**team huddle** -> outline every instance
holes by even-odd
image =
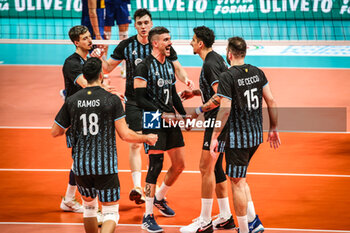
[[[103,50],[95,49],[88,55],[92,48],[91,34],[86,26],[76,26],[70,29],[69,35],[76,48],[75,53],[66,59],[63,69],[67,96],[63,105],[56,117],[52,130],[53,137],[66,134],[67,146],[72,148],[73,163],[69,182],[69,186],[76,186],[83,199],[82,207],[74,199],[74,194],[62,199],[61,208],[67,211],[83,212],[85,232],[98,233],[98,199],[102,204],[101,233],[114,232],[119,219],[119,211],[120,185],[118,176],[116,134],[129,143],[129,161],[134,188],[130,191],[129,199],[145,206],[141,227],[149,232],[162,232],[163,230],[157,223],[153,213],[154,205],[163,216],[172,217],[177,213],[167,205],[166,194],[185,168],[185,145],[181,129],[176,123],[171,127],[147,128],[143,127],[143,112],[155,112],[165,122],[177,120],[188,121],[195,119],[203,112],[205,120],[214,119],[222,124],[218,127],[214,124],[205,129],[200,161],[201,183],[201,214],[190,224],[179,229],[181,233],[212,232],[216,229],[235,229],[236,225],[230,209],[226,177],[231,183],[234,207],[240,233],[252,233],[263,232],[264,228],[255,210],[246,176],[249,162],[263,140],[262,117],[262,103],[264,98],[266,103],[270,120],[270,126],[267,140],[272,148],[278,148],[280,140],[277,130],[277,106],[264,73],[261,69],[244,62],[247,50],[246,42],[240,37],[228,38],[226,61],[212,49],[215,39],[214,32],[206,26],[195,27],[191,44],[194,54],[198,54],[203,61],[202,68],[199,79],[199,89],[195,89],[185,70],[180,64],[172,44],[169,30],[163,27],[153,27],[152,17],[148,9],[137,9],[134,14],[134,25],[138,34],[120,42],[109,59],[107,60]],[[126,65],[126,78],[125,95],[119,93],[105,81],[104,74],[113,71],[123,60]],[[143,142],[145,151],[149,158],[145,187],[141,186],[141,151]],[[157,188],[158,177],[162,170],[165,151],[169,155],[171,164],[159,188]],[[186,100],[200,95],[203,104],[194,109],[185,109],[182,103]],[[217,197],[220,214],[212,219],[212,210],[214,189]],[[187,89],[178,94],[175,86],[177,79],[185,84]],[[222,161],[225,157],[226,171],[222,168]],[[125,110],[121,102],[125,101]]]

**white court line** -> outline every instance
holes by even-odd
[[[283,130],[279,130],[280,133],[317,133],[328,134],[326,133],[333,134],[350,134],[350,131],[342,131],[344,132],[336,131],[301,131]],[[0,129],[51,129],[51,127],[44,127],[26,126],[0,126]],[[192,129],[192,131],[204,131],[204,129]],[[263,130],[263,132],[267,132],[270,130]]]
[[[345,46],[349,45],[348,40],[306,40],[268,40],[264,41],[258,40],[246,40],[248,46],[284,46],[303,46],[307,45],[312,46]],[[67,39],[63,40],[53,39],[0,39],[0,44],[66,44],[71,45],[71,41]],[[99,44],[116,45],[120,43],[120,40],[93,40],[93,44]],[[186,40],[173,40],[172,42],[174,46],[184,45],[189,46],[191,39]],[[219,46],[226,47],[227,43],[227,40],[216,40],[213,46]]]
[[[0,126],[0,129],[46,129],[44,130],[49,129],[53,128],[52,127],[48,127],[42,126],[43,127],[37,126],[39,127],[33,126]]]
[[[0,225],[58,225],[77,226],[81,226],[84,224],[82,223],[57,223],[39,222],[0,222]],[[306,232],[331,232],[346,233],[350,233],[350,231],[346,230],[334,230],[314,229],[303,229],[283,228],[265,228],[265,230],[285,231],[296,231],[301,232],[305,231]],[[118,226],[128,226],[139,227],[142,225],[140,224],[118,224]],[[183,227],[180,225],[159,225],[163,227],[167,227],[171,228],[172,227],[176,228]]]
[[[39,127],[23,126],[0,126],[0,129],[51,129],[51,127]]]
[[[289,173],[271,173],[251,172],[246,173],[249,175],[256,175],[277,176],[291,176],[312,177],[327,177],[346,178],[350,178],[350,175],[343,175],[323,174],[309,174]],[[71,170],[69,169],[19,169],[1,168],[0,171],[11,171],[32,172],[68,172]],[[200,171],[192,171],[186,170],[181,173],[194,174],[200,174]],[[129,173],[132,171],[130,170],[118,170],[118,172],[123,173]],[[162,170],[163,174],[167,172],[167,170]],[[142,172],[146,173],[148,171],[146,170],[142,170]]]

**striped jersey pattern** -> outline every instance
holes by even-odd
[[[151,48],[149,44],[141,44],[137,39],[137,35],[136,35],[122,41],[115,49],[112,55],[111,54],[112,59],[117,60],[126,60],[126,79],[125,96],[127,97],[128,101],[135,102],[135,91],[133,86],[134,84],[134,75],[136,67],[139,64],[148,56],[149,56],[151,52]],[[177,60],[177,55],[174,49],[172,47],[169,59],[173,61]]]
[[[147,92],[149,97],[161,112],[174,112],[172,97],[172,86],[176,83],[174,65],[167,57],[162,65],[153,55],[149,55],[137,68],[135,74],[135,78],[139,78],[145,80],[147,83]]]
[[[268,82],[263,71],[256,67],[246,64],[240,66],[233,66],[226,72],[221,75],[218,91],[218,95],[231,99],[231,109],[228,121],[229,125],[229,133],[226,144],[230,148],[251,148],[263,143],[263,134],[262,101],[263,94],[262,93],[263,88]]]
[[[118,173],[115,128],[114,122],[126,116],[125,115],[120,99],[116,96],[99,87],[88,87],[79,91],[75,94],[68,98],[55,118],[55,122],[63,128],[71,127],[71,135],[73,166],[73,171],[77,176],[90,175],[105,175]]]

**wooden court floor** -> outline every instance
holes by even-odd
[[[63,137],[54,139],[50,135],[48,127],[52,125],[55,115],[62,103],[58,93],[63,84],[60,66],[0,66],[0,79],[3,84],[0,89],[0,232],[84,232],[82,225],[82,214],[66,213],[59,210],[60,198],[64,194],[68,179],[68,171],[72,162]],[[278,151],[271,150],[267,143],[262,144],[252,160],[247,177],[251,188],[256,210],[268,232],[308,232],[312,231],[329,232],[350,232],[350,202],[349,198],[350,188],[350,137],[348,133],[321,133],[281,132],[282,146]],[[346,107],[349,112],[350,99],[348,93],[350,70],[282,69],[264,69],[270,82],[271,88],[280,107]],[[200,214],[200,176],[198,168],[203,132],[184,132],[186,155],[186,166],[185,171],[169,192],[167,196],[170,206],[177,212],[174,218],[164,218],[155,210],[158,223],[165,227],[165,232],[178,232],[179,226],[188,224]],[[138,206],[128,200],[128,194],[132,185],[131,176],[129,172],[127,144],[117,139],[120,176],[121,183],[120,222],[116,232],[144,232],[140,227],[144,206]],[[117,71],[112,74],[112,83],[122,90],[125,81],[116,75]],[[193,80],[197,80],[199,69],[189,68],[187,70]],[[199,104],[199,99],[186,102],[186,106],[195,106]],[[143,154],[143,170],[147,170],[147,157]],[[218,213],[218,203],[214,202],[213,215]],[[164,169],[169,168],[169,161],[166,157]],[[178,84],[178,90],[184,89],[182,84]]]

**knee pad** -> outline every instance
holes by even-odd
[[[214,171],[215,175],[215,179],[217,184],[222,182],[226,181],[226,176],[222,166],[223,154],[224,153],[220,153],[220,154],[215,165],[215,169]]]
[[[117,225],[118,224],[119,218],[119,204],[115,204],[117,205],[113,205],[105,206],[107,205],[102,205],[103,223],[110,220],[114,221]]]
[[[98,207],[98,202],[96,197],[93,201],[89,202],[83,200],[83,216],[84,218],[97,217]]]
[[[163,165],[164,154],[150,154],[149,157],[149,168],[147,173],[146,182],[152,184],[156,184],[157,180],[158,177],[161,172]]]

